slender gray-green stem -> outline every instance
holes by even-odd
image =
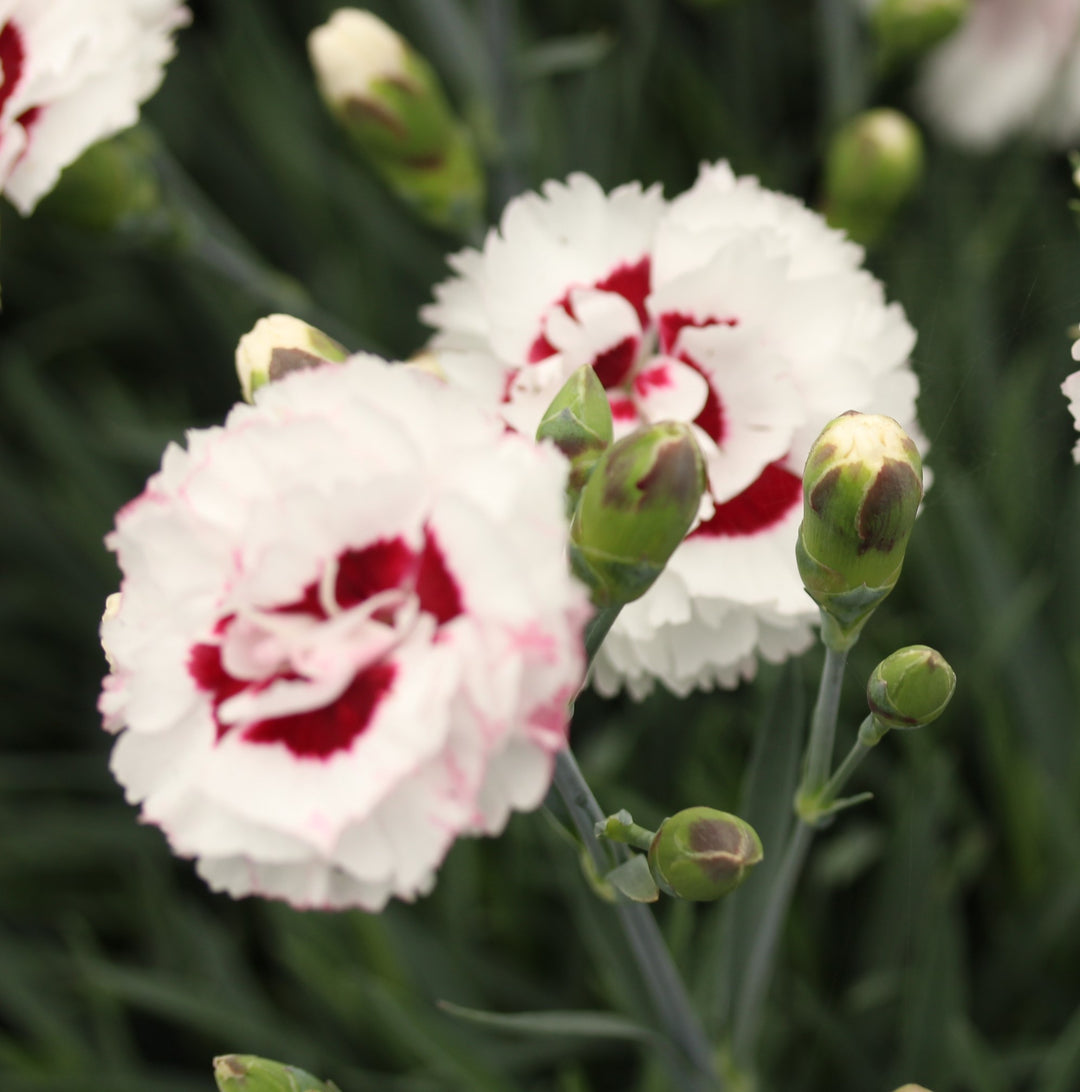
[[[837,651],[827,647],[818,694],[812,716],[801,784],[796,794],[796,810],[799,815],[784,851],[781,866],[773,882],[763,916],[753,940],[746,973],[735,1010],[735,1026],[733,1032],[733,1051],[737,1065],[751,1067],[767,993],[772,978],[780,936],[815,829],[803,816],[811,815],[802,806],[816,797],[829,781],[838,709],[847,651]]]
[[[867,92],[867,74],[864,49],[859,39],[861,15],[854,0],[818,0],[817,11],[822,53],[827,62],[822,66],[823,92],[823,115],[827,128],[831,130],[862,108]]]
[[[704,1092],[720,1092],[721,1086],[714,1067],[708,1040],[650,909],[646,905],[632,902],[619,896],[615,909],[657,1014],[669,1038],[677,1050],[678,1088]],[[625,857],[625,850],[596,838],[595,827],[605,816],[568,747],[558,754],[554,782],[598,872],[602,875]]]
[[[812,716],[802,779],[796,795],[796,801],[812,796],[821,790],[829,779],[834,748],[836,723],[843,678],[847,657],[847,650],[839,651],[827,647],[819,690]]]
[[[822,789],[820,796],[820,803],[823,808],[832,804],[854,771],[863,760],[872,748],[856,740],[842,762]]]
[[[621,609],[621,605],[599,609],[590,621],[586,627],[584,639],[587,661],[590,667],[599,649],[615,621]]]

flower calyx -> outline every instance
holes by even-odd
[[[341,1092],[332,1081],[321,1081],[305,1071],[270,1060],[250,1055],[224,1055],[214,1059],[213,1063],[215,1079],[219,1092]]]

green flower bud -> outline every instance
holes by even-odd
[[[840,651],[853,645],[864,623],[896,583],[922,494],[922,461],[912,440],[892,418],[849,412],[829,422],[811,449],[804,472],[804,510],[796,550],[798,566],[806,590],[822,609],[823,637],[829,646]]]
[[[535,435],[538,440],[550,440],[570,460],[571,468],[567,493],[571,514],[575,508],[582,489],[600,457],[613,442],[613,419],[606,392],[591,366],[585,364],[569,378],[546,410]]]
[[[956,685],[955,672],[938,651],[923,645],[913,645],[896,651],[878,664],[870,677],[867,687],[867,699],[875,725],[880,729],[903,729],[920,727],[931,723],[941,715],[951,699]]]
[[[88,231],[138,233],[158,236],[170,233],[172,228],[153,161],[153,138],[143,129],[135,128],[92,146],[64,170],[56,186],[40,204],[41,214]]]
[[[887,108],[879,108],[859,114],[839,130],[830,144],[825,164],[825,206],[829,225],[845,231],[855,241],[865,244],[873,243],[890,223],[897,209],[919,184],[923,171],[923,143],[918,128],[903,113]]]
[[[603,607],[627,603],[641,596],[654,581],[695,520],[706,484],[705,463],[688,424],[663,422],[636,430],[605,450],[583,489],[570,530],[570,559],[575,573],[591,588],[596,605]]]
[[[468,133],[453,113],[433,68],[398,34],[369,11],[342,8],[308,37],[308,51],[321,94],[329,109],[387,184],[423,218],[438,227],[464,231],[480,221],[484,199],[484,180]]]
[[[318,329],[299,319],[283,314],[274,314],[259,320],[249,333],[245,334],[239,341],[236,352],[236,368],[245,400],[250,401],[258,388],[296,370],[345,361],[349,351]]]
[[[923,1086],[912,1083],[909,1083],[895,1090],[895,1092],[931,1092]]]
[[[254,1056],[244,1055],[227,1055],[215,1058],[213,1062],[215,1079],[220,1092],[339,1092],[336,1085],[329,1081],[324,1082],[297,1068]]]
[[[954,32],[968,14],[971,0],[879,0],[871,14],[871,23],[878,47],[879,62],[883,68],[889,68],[918,56]]]
[[[737,816],[705,807],[692,807],[664,820],[657,832],[648,851],[649,865],[658,884],[670,894],[692,901],[712,901],[729,893],[742,883],[751,868],[763,859],[762,843],[752,827]]]

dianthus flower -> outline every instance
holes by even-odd
[[[860,268],[863,252],[795,199],[774,192],[720,164],[704,167],[694,187],[667,205],[656,187],[624,186],[606,196],[595,182],[580,174],[512,201],[481,251],[467,250],[450,259],[457,276],[438,287],[423,316],[437,331],[432,343],[446,375],[501,411],[509,425],[531,436],[545,407],[573,369],[590,362],[607,390],[618,436],[645,422],[672,419],[693,422],[706,459],[710,493],[700,523],[675,553],[653,588],[621,612],[596,661],[595,684],[605,694],[624,686],[637,697],[659,680],[677,694],[712,685],[732,686],[753,673],[757,653],[774,662],[809,646],[817,613],[799,581],[793,552],[801,513],[801,469],[810,445],[826,422],[847,408],[888,414],[913,430],[918,384],[906,361],[915,336],[898,305],[886,305],[880,283]]]
[[[1080,429],[1080,370],[1068,377],[1061,385],[1061,390],[1069,400],[1069,408],[1077,428]],[[1080,361],[1080,339],[1073,344],[1071,354],[1074,361]],[[1073,449],[1073,457],[1076,462],[1080,464],[1080,440]]]
[[[25,216],[56,183],[62,170],[94,143],[137,122],[140,105],[156,91],[163,77],[163,67],[174,54],[172,31],[188,22],[189,12],[178,0],[0,0],[0,189]]]
[[[974,148],[989,148],[1016,134],[1033,132],[1056,145],[1067,146],[1080,136],[1080,0],[974,0],[963,24],[928,57],[919,92],[925,113],[948,137]]]
[[[223,427],[189,432],[186,450],[173,444],[143,493],[120,512],[108,541],[124,572],[120,595],[103,619],[102,638],[111,666],[100,702],[107,729],[119,732],[111,767],[146,821],[161,826],[176,854],[198,858],[198,872],[217,890],[282,898],[299,907],[380,909],[391,894],[408,900],[430,889],[440,862],[457,835],[500,832],[512,811],[538,807],[551,780],[555,754],[566,743],[568,704],[584,677],[582,630],[590,610],[584,590],[568,574],[563,493],[568,466],[560,453],[507,432],[501,422],[429,374],[356,356],[345,364],[298,372],[257,391],[254,406],[236,406]]]

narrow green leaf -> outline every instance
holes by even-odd
[[[599,1038],[648,1042],[655,1042],[657,1037],[653,1031],[626,1017],[611,1013],[591,1011],[558,1011],[504,1014],[484,1011],[457,1005],[441,999],[437,1004],[441,1010],[455,1017],[480,1025],[507,1032],[529,1035],[551,1035],[581,1038]]]

